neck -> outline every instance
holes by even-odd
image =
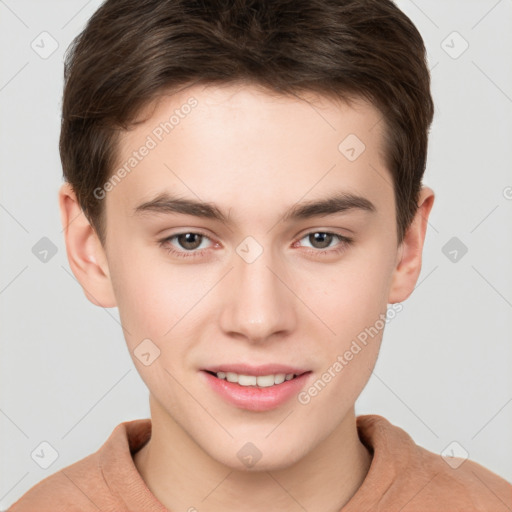
[[[250,511],[268,510],[268,504],[284,512],[302,509],[323,512],[338,512],[349,500],[361,485],[370,467],[371,456],[358,437],[353,407],[335,430],[304,457],[292,465],[275,471],[241,471],[222,464],[210,457],[151,397],[152,436],[148,443],[134,455],[134,463],[142,478],[155,497],[169,510],[199,510],[203,512],[213,512],[229,510]]]

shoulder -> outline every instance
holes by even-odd
[[[101,472],[98,468],[98,453],[96,452],[66,467],[47,477],[32,487],[7,510],[7,512],[27,512],[37,510],[41,512],[61,510],[76,511],[96,511],[101,508],[95,503],[94,498],[98,493],[105,495],[105,483],[101,477]]]
[[[434,510],[438,512],[443,511],[487,511],[504,512],[512,510],[512,486],[509,482],[477,463],[468,459],[442,456],[416,444],[408,433],[379,415],[364,415],[357,418],[358,432],[361,440],[374,456],[368,474],[360,490],[360,496],[364,498],[372,491],[376,497],[375,504],[383,510],[392,509],[399,504],[403,512]]]
[[[44,512],[48,511],[57,512],[85,512],[103,510],[121,510],[131,492],[142,494],[147,491],[133,463],[132,454],[146,442],[151,433],[151,422],[148,418],[119,423],[102,446],[95,452],[47,477],[31,488],[9,508],[6,512]],[[137,494],[134,499],[138,499]]]
[[[441,497],[445,506],[452,505],[458,511],[463,505],[467,510],[484,511],[492,510],[497,512],[512,510],[512,485],[503,478],[473,460],[457,457],[449,457],[434,453],[416,444],[417,460],[424,468],[425,474],[425,483],[424,500],[433,504],[439,503],[438,498]]]

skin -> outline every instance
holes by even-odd
[[[206,385],[199,371],[211,364],[240,362],[249,364],[280,363],[311,369],[307,388],[347,350],[356,336],[386,313],[387,305],[404,301],[413,290],[420,272],[423,244],[434,192],[423,186],[418,211],[402,243],[398,245],[392,179],[382,157],[382,118],[374,107],[360,99],[351,106],[316,95],[278,96],[252,86],[221,85],[196,85],[162,99],[146,112],[150,117],[120,138],[119,166],[144,142],[153,129],[193,96],[199,103],[106,197],[107,240],[104,248],[82,212],[68,183],[58,193],[70,266],[91,303],[104,307],[118,307],[127,345],[136,367],[149,390],[153,431],[150,441],[134,455],[135,465],[151,491],[169,510],[264,510],[303,511],[337,512],[354,495],[368,472],[372,457],[357,436],[354,404],[372,373],[381,344],[382,330],[308,404],[302,405],[295,397],[271,411],[251,411],[232,406]],[[134,215],[134,208],[164,190],[189,198],[215,203],[229,218],[231,225],[189,215],[153,213]],[[373,202],[376,212],[353,211],[288,222],[280,220],[295,203],[325,198],[335,191],[350,191]],[[167,251],[192,252],[175,237],[163,247],[158,242],[169,236],[193,232],[204,234],[195,258],[180,258]],[[355,161],[349,161],[337,148],[346,135],[355,133],[367,148]],[[150,366],[144,366],[132,351],[147,337],[162,351]],[[247,236],[252,236],[264,250],[254,262],[248,264],[235,250]],[[251,441],[263,455],[251,469],[241,463],[236,453]],[[354,238],[339,254],[340,240],[334,237],[322,245],[307,234],[330,232]]]

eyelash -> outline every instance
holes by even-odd
[[[167,250],[168,253],[179,258],[191,258],[200,257],[206,249],[187,251],[185,250],[179,251],[169,246],[171,240],[185,234],[194,234],[202,236],[208,239],[210,238],[204,233],[192,231],[184,231],[186,232],[177,233],[159,241],[159,246]],[[336,249],[318,249],[320,250],[311,249],[307,250],[308,253],[315,256],[324,256],[340,254],[342,252],[353,243],[353,239],[333,232],[325,231],[311,231],[299,239],[299,241],[307,237],[312,234],[319,233],[336,236],[340,242]]]

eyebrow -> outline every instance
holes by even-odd
[[[319,216],[325,216],[354,211],[376,212],[376,206],[367,198],[346,192],[340,192],[334,195],[318,200],[313,200],[296,204],[283,216],[282,221],[286,222],[311,218]],[[164,192],[134,208],[134,214],[139,215],[147,213],[168,214],[176,213],[214,220],[229,225],[230,221],[227,215],[218,207],[212,203],[199,201],[194,199],[182,198]]]

